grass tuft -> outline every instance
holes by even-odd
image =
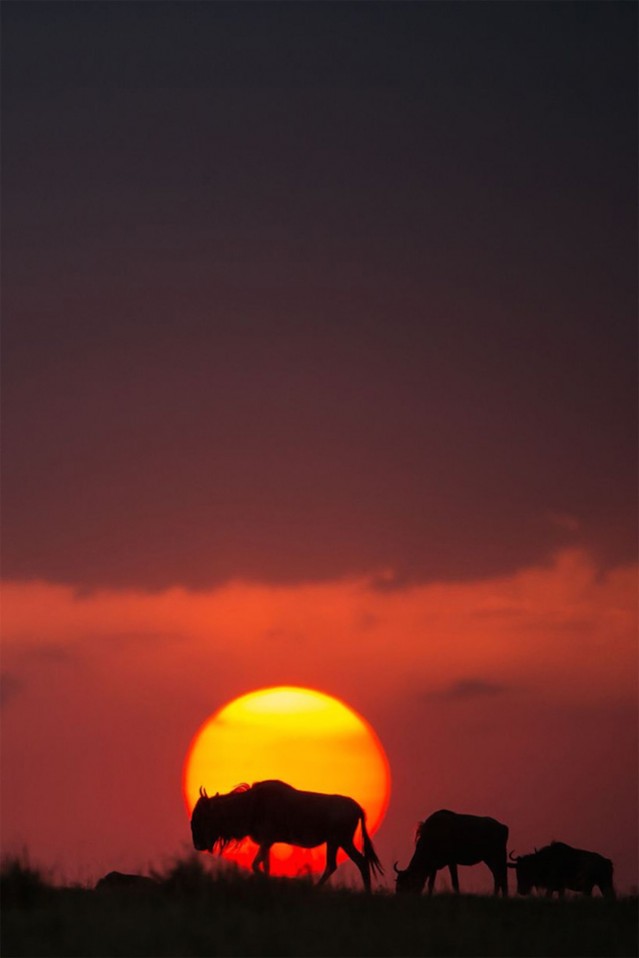
[[[19,856],[11,856],[3,859],[0,866],[0,900],[3,906],[16,906],[29,907],[42,900],[51,893],[51,886],[44,877],[40,870],[31,865],[26,852]]]

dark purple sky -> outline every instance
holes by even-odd
[[[391,568],[399,580],[470,579],[518,568],[567,544],[587,547],[605,566],[634,557],[636,550],[636,6],[628,3],[303,3],[3,3],[4,577],[41,578],[87,588],[102,585],[160,588],[180,584],[202,587],[233,577],[295,582]]]
[[[410,857],[415,823],[440,807],[496,816],[511,827],[509,849],[521,854],[554,838],[611,856],[621,892],[637,886],[637,421],[636,365],[637,241],[637,4],[628,3],[272,3],[164,2],[18,3],[3,1],[3,402],[3,846],[85,881],[113,870],[138,871],[191,842],[180,786],[183,762],[196,729],[214,710],[252,689],[293,683],[337,695],[371,721],[387,751],[393,782],[388,816],[375,839],[385,867]],[[461,888],[483,887],[488,873],[467,869]]]

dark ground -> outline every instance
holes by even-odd
[[[314,889],[308,880],[258,879],[237,873],[208,874],[197,859],[178,863],[158,878],[157,886],[94,890],[78,887],[57,888],[43,880],[37,871],[16,863],[5,865],[2,876],[2,956],[19,956],[301,956],[636,956],[638,952],[638,902],[636,896],[616,900],[569,898],[563,901],[536,898],[503,900],[479,896],[398,897],[385,893],[370,895],[339,888]]]

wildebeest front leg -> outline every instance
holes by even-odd
[[[371,889],[370,868],[369,863],[365,857],[355,846],[352,842],[342,843],[342,847],[347,854],[357,866],[362,876],[365,890],[370,893]]]
[[[255,874],[258,874],[260,870],[260,865],[262,865],[262,869],[265,875],[269,876],[270,870],[270,851],[271,845],[267,843],[260,845],[252,864],[252,869]]]
[[[448,865],[450,874],[452,886],[455,893],[459,894],[459,887],[458,872],[456,863],[451,863]]]
[[[318,882],[318,886],[323,885],[335,871],[337,867],[336,859],[337,857],[338,845],[330,843],[327,843],[326,867],[324,872]]]
[[[433,893],[434,887],[437,871],[438,870],[434,869],[428,875],[427,893],[430,897]]]

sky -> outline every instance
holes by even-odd
[[[440,807],[493,815],[511,826],[510,847],[520,854],[556,838],[614,859],[620,889],[637,886],[637,766],[636,7],[626,3],[7,3],[2,4],[3,622],[2,849],[28,848],[32,859],[86,881],[114,868],[133,871],[181,851],[191,839],[181,793],[181,769],[191,738],[208,715],[240,694],[268,685],[303,685],[336,695],[368,719],[386,749],[393,781],[390,808],[375,841],[386,865],[410,857],[415,823]],[[461,882],[482,888],[477,868]]]

